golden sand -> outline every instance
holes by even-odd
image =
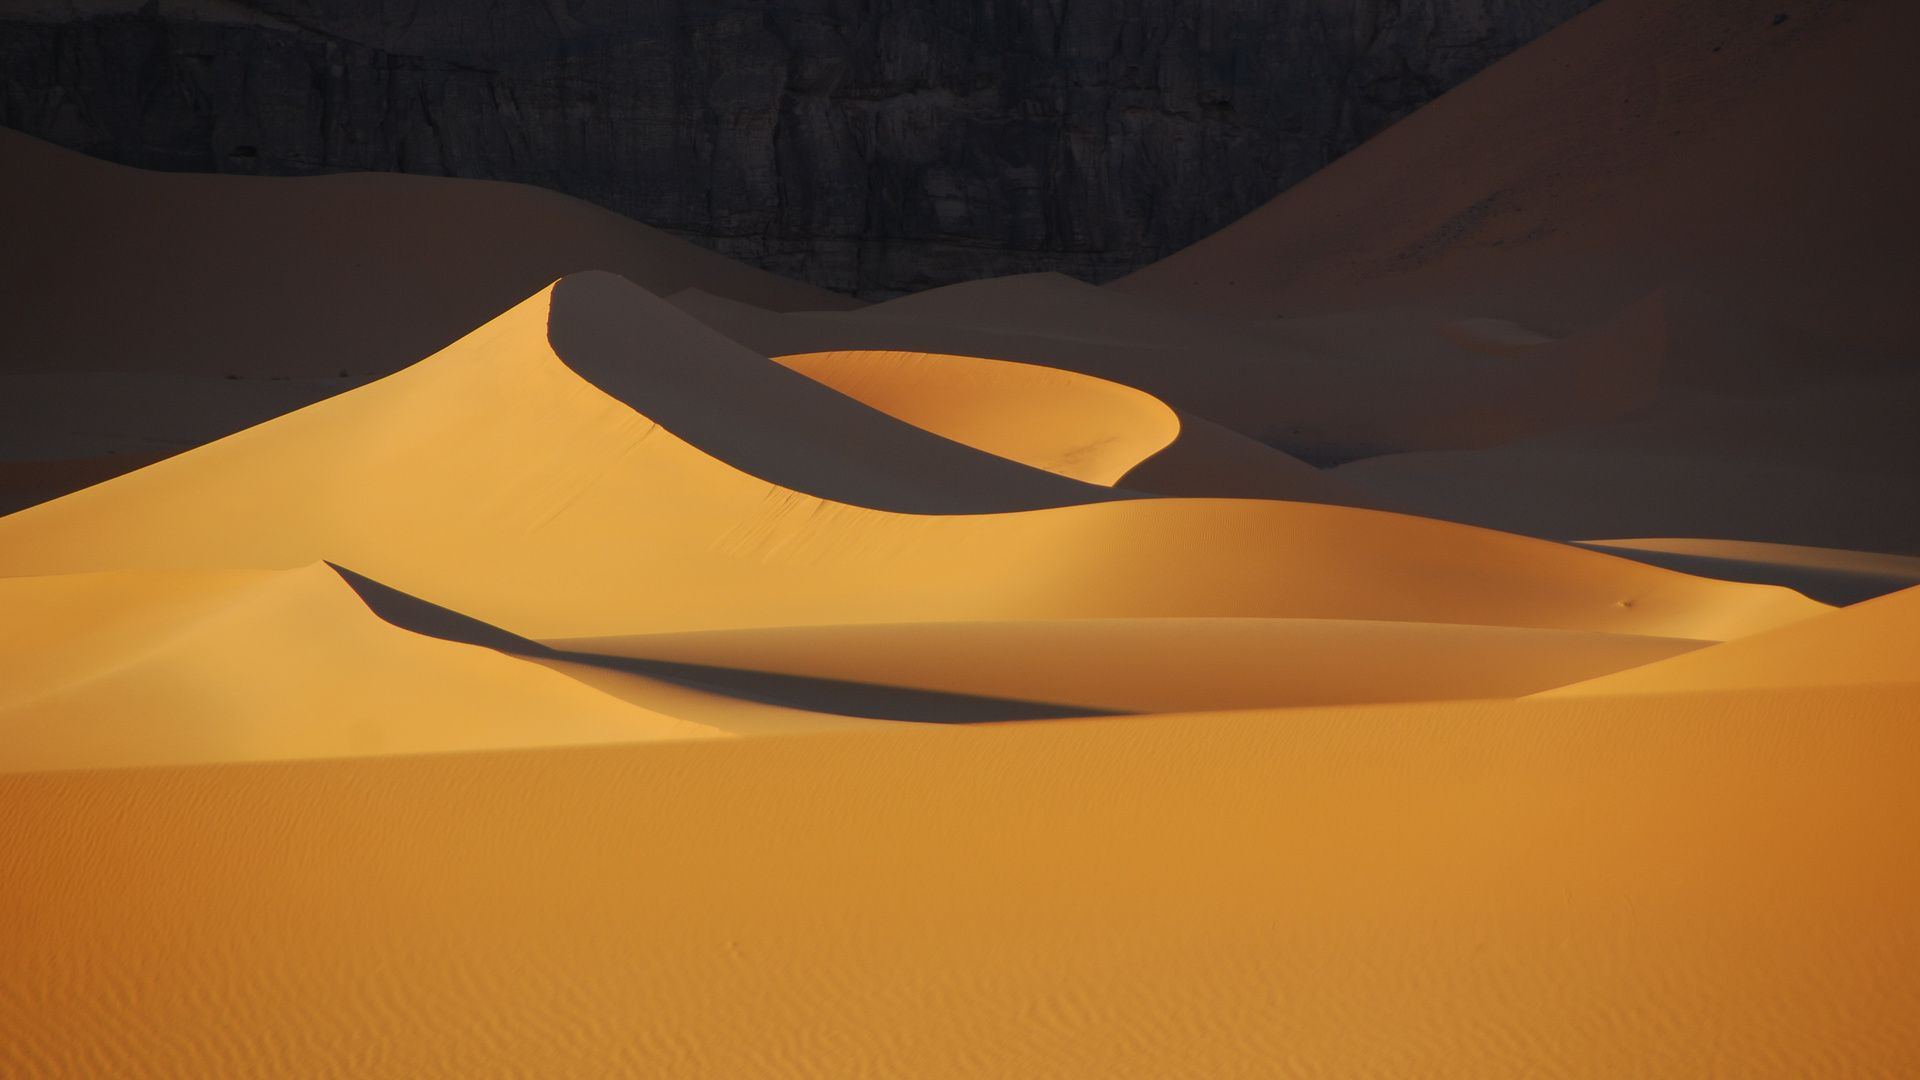
[[[1695,576],[1637,561],[1886,593],[1913,576],[1911,378],[1914,218],[1892,117],[1911,114],[1908,6],[1793,0],[1772,20],[1735,1],[1607,0],[1212,239],[1105,290],[1051,274],[978,281],[861,308],[531,188],[408,177],[164,177],[83,160],[0,130],[17,251],[0,288],[20,363],[68,373],[118,349],[142,375],[330,373],[339,355],[383,356],[335,396],[123,474],[96,461],[35,462],[15,487],[104,480],[0,520],[0,1077],[1240,1077],[1897,1078],[1920,1075],[1920,587],[1834,608],[1788,588]]]

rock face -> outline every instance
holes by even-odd
[[[578,196],[767,268],[864,297],[886,296],[992,274],[1054,269],[1103,281],[1170,253],[1229,223],[1364,139],[1595,0],[652,0],[497,0],[17,0],[0,7],[0,123],[75,149],[143,168],[290,175],[346,170],[390,170],[529,182]]]

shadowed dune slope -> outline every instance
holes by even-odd
[[[1154,494],[1191,497],[1264,498],[1397,510],[1391,502],[1332,480],[1325,473],[1201,417],[1169,408],[1146,393],[1113,382],[1057,368],[972,357],[892,351],[853,350],[774,357],[777,361],[908,422],[978,448],[1076,478]]]
[[[715,665],[1031,701],[1068,702],[1126,712],[1166,712],[1518,696],[1702,648],[1698,640],[1485,626],[1285,619],[1082,620],[800,627],[552,641],[555,649]]]
[[[336,570],[375,614],[397,627],[447,640],[496,649],[573,674],[582,666],[608,669],[694,690],[791,710],[882,720],[946,723],[967,723],[1083,717],[1121,710],[1073,706],[855,680],[824,678],[724,664],[691,663],[630,652],[614,653],[558,648],[514,635],[498,627],[422,600],[336,565]],[[641,686],[622,682],[622,700],[644,700]]]
[[[1826,687],[1877,683],[1920,684],[1920,588],[1912,588],[1861,602],[1800,624],[1700,650],[1695,654],[1670,659],[1550,691],[1562,695],[1644,694],[1759,687]]]
[[[292,568],[324,559],[530,638],[558,638],[774,625],[1173,616],[1299,617],[1471,623],[1725,639],[1828,610],[1786,590],[1702,580],[1579,549],[1410,517],[1340,507],[1248,500],[1136,499],[1007,514],[928,516],[893,514],[824,500],[760,481],[702,452],[570,371],[548,344],[549,293],[541,292],[443,352],[396,375],[78,493],[0,519],[0,575],[142,568]],[[1045,481],[1105,492],[1033,469]],[[1024,467],[966,449],[997,468]]]
[[[777,314],[688,290],[670,301],[730,337],[771,355],[854,349],[897,349],[948,352],[1068,369],[1142,389],[1183,412],[1194,413],[1282,451],[1320,461],[1339,461],[1388,452],[1479,447],[1621,416],[1649,404],[1672,357],[1665,305],[1650,296],[1556,339],[1511,326],[1494,342],[1483,331],[1497,320],[1462,318],[1463,310],[1432,304],[1281,320],[1208,316],[1113,293],[1055,273],[962,283],[848,313]],[[1461,322],[1481,326],[1481,334],[1461,333]]]
[[[1752,399],[1675,395],[1643,414],[1485,449],[1413,453],[1372,458],[1335,468],[1334,476],[1424,515],[1538,536],[1572,540],[1597,537],[1676,536],[1920,555],[1920,466],[1911,418],[1920,407],[1920,377],[1868,380]]]
[[[1348,484],[1292,456],[1277,451],[1224,426],[1183,411],[1177,412],[1181,430],[1173,442],[1127,471],[1116,484],[1120,487],[1158,494],[1202,498],[1257,498],[1320,503],[1400,512],[1403,508],[1393,500]]]
[[[68,576],[0,578],[0,770],[9,771],[346,756],[713,737],[722,732],[633,706],[532,664],[490,650],[411,634],[378,619],[330,568],[316,565],[288,571],[126,571]]]
[[[67,494],[164,459],[176,451],[161,451],[139,454],[121,454],[73,459],[0,461],[0,516]]]
[[[1920,558],[1791,545],[1685,538],[1646,538],[1580,542],[1580,546],[1702,576],[1784,586],[1827,604],[1846,605],[1920,585]]]
[[[582,378],[705,453],[758,478],[795,491],[851,505],[915,514],[963,514],[1005,512],[1137,496],[1016,464],[904,422],[737,345],[618,275],[595,271],[570,276],[552,287],[547,336],[553,354]]]
[[[858,307],[849,299],[760,271],[576,199],[524,185],[397,174],[343,174],[309,178],[266,178],[156,173],[109,164],[0,129],[0,229],[8,238],[8,258],[0,263],[0,318],[8,328],[7,370],[140,372],[249,377],[385,373],[420,359],[560,276],[589,269],[611,269],[661,294],[693,286],[776,310]]]
[[[1920,949],[1911,920],[1920,899],[1920,745],[1911,686],[1301,710],[516,752],[0,777],[0,864],[12,869],[0,899],[0,1071],[31,1080],[91,1070],[127,1078],[246,1074],[430,1078],[525,1072],[549,1076],[1338,1076],[1906,1076],[1920,1069]]]
[[[1920,349],[1920,261],[1920,205],[1910,195],[1920,156],[1907,133],[1920,124],[1920,72],[1908,59],[1908,45],[1920,35],[1920,9],[1902,0],[1788,0],[1761,7],[1743,0],[1607,0],[1509,56],[1228,228],[1107,287],[1217,313],[1259,317],[1475,297],[1501,304],[1482,313],[1551,326],[1588,323],[1675,280],[1707,289],[1755,313],[1909,359]]]
[[[774,357],[775,361],[899,419],[980,450],[1086,482],[1111,486],[1138,463],[1165,448],[1181,432],[1182,420],[1163,403],[1144,392],[1112,382],[1058,369],[965,356],[887,351],[846,351]]]

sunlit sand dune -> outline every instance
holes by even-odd
[[[1920,8],[1890,0],[1605,0],[1216,236],[1105,288],[1046,273],[970,282],[867,306],[748,268],[578,201],[520,186],[394,175],[276,179],[163,175],[105,165],[0,129],[1,499],[0,608],[0,1077],[849,1077],[1908,1078],[1920,1068],[1920,471],[1915,169]]]
[[[897,418],[968,446],[1079,480],[1111,486],[1142,461],[1165,448],[1180,434],[1181,421],[1170,408],[1150,395],[1116,383],[1062,370],[979,358],[925,353],[853,351],[774,357],[777,362]]]
[[[705,690],[602,665],[547,658],[530,657],[526,659],[638,707],[731,735],[786,735],[824,731],[881,730],[900,727],[898,720],[868,718],[785,706],[712,690]]]
[[[1821,617],[1742,640],[1709,647],[1698,652],[1560,688],[1549,693],[1562,695],[1645,694],[1760,687],[1824,687],[1867,684],[1920,684],[1920,588],[1912,588],[1859,603]],[[1915,704],[1920,707],[1920,691],[1914,691]]]
[[[15,1075],[607,1076],[1562,1076],[1904,1077],[1920,1069],[1920,953],[1911,918],[1920,900],[1920,745],[1911,686],[1301,710],[480,754],[0,777],[1,894],[0,1070]]]
[[[691,375],[709,361],[757,378],[749,358],[676,350],[706,331],[636,288],[589,275],[568,299],[562,283],[551,322],[571,327],[561,349],[648,412],[645,416],[579,376],[549,344],[549,292],[543,291],[442,353],[399,374],[79,493],[0,519],[0,573],[18,575],[140,568],[292,568],[325,559],[530,638],[576,637],[752,626],[1170,616],[1331,618],[1486,624],[1723,639],[1803,618],[1826,608],[1784,590],[1707,581],[1568,547],[1415,518],[1340,507],[1250,500],[1115,499],[1119,492],[1018,465],[911,428],[763,359],[763,368],[811,387],[872,435],[870,458],[850,453],[802,415],[781,417],[752,380],[737,396]],[[947,513],[892,513],[825,499],[742,472],[713,453],[865,500],[947,508]],[[989,500],[1049,508],[1017,513],[962,513]]]
[[[555,641],[547,644],[571,651],[707,664],[1014,699],[1074,704],[1141,713],[1517,696],[1689,652],[1706,644],[1697,640],[1465,625],[1277,619],[1140,619],[800,627]]]
[[[375,617],[333,570],[317,565],[286,571],[127,571],[69,576],[0,578],[0,770],[61,769],[401,753],[713,737],[720,731],[629,705],[543,668],[487,649],[428,638],[396,628]]]
[[[356,173],[298,179],[158,173],[112,165],[0,128],[0,229],[8,238],[8,258],[0,263],[0,316],[9,331],[5,370],[172,373],[176,375],[329,377],[389,372],[426,356],[560,276],[581,270],[610,269],[663,293],[693,286],[779,310],[858,307],[854,301],[746,266],[588,203],[526,185],[397,174]]]

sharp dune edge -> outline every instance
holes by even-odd
[[[1063,496],[1088,502],[1015,513],[899,514],[836,502],[771,484],[700,451],[572,372],[546,341],[550,291],[545,290],[444,352],[396,375],[70,496],[0,519],[0,575],[54,574],[94,569],[288,567],[329,559],[417,596],[537,639],[731,627],[1024,618],[1269,616],[1451,622],[1721,639],[1772,627],[1825,609],[1788,590],[1704,580],[1568,547],[1423,519],[1334,506],[1247,500],[1114,499],[1115,491],[1026,468],[1041,505]],[[1013,470],[1014,464],[920,432],[929,448],[892,439],[874,447],[887,456],[945,447],[977,455],[954,463],[956,486]],[[789,460],[807,447],[755,443],[770,433],[742,428],[732,434],[765,459]],[[593,301],[646,305],[647,294],[627,285]],[[875,471],[869,496],[900,475]]]
[[[1606,0],[1217,236],[1106,289],[1050,274],[977,281],[864,307],[726,261],[574,201],[515,186],[389,175],[286,180],[157,175],[96,163],[0,130],[14,249],[0,291],[12,335],[0,377],[0,537],[0,1077],[912,1076],[1901,1078],[1920,1074],[1920,444],[1913,439],[1912,200],[1891,195],[1920,106],[1910,67],[1878,60],[1914,19],[1897,3]]]

